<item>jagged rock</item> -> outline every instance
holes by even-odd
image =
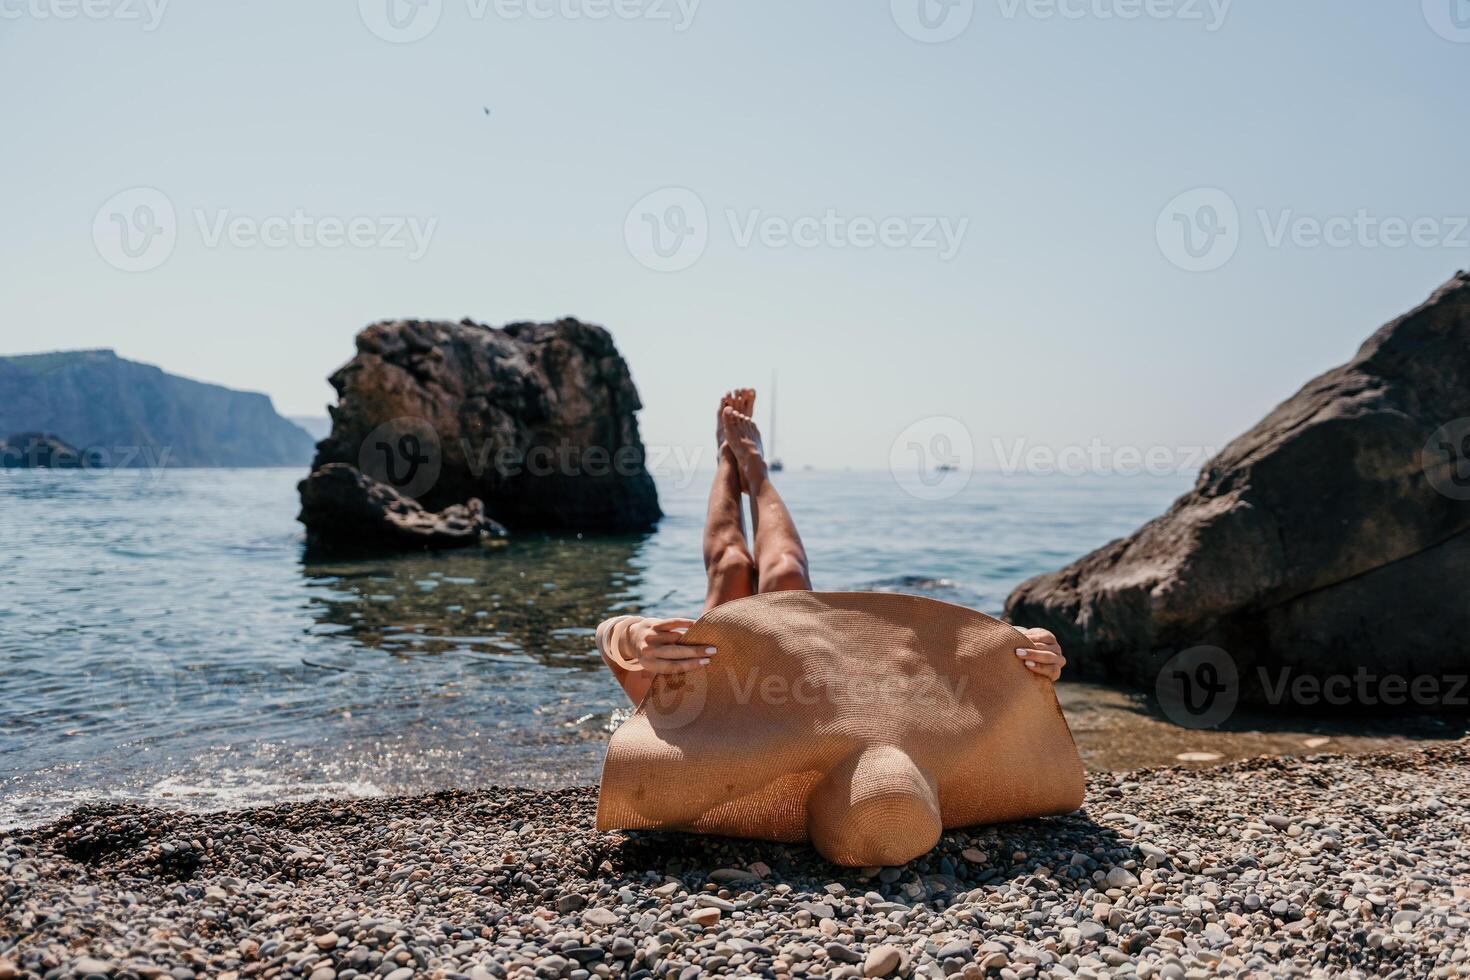
[[[513,529],[613,532],[647,529],[661,517],[653,482],[647,471],[635,414],[642,406],[626,365],[605,328],[567,319],[549,324],[518,323],[499,329],[471,322],[396,321],[372,325],[357,335],[357,355],[330,378],[340,400],[332,409],[333,433],[319,444],[314,469],[334,462],[352,466],[434,511],[478,497],[489,516]],[[302,512],[310,528],[318,510]]]
[[[1387,675],[1440,677],[1440,703],[1399,701],[1414,706],[1455,708],[1442,697],[1470,664],[1464,640],[1470,632],[1470,387],[1470,273],[1460,273],[1420,307],[1375,332],[1350,362],[1313,380],[1210,461],[1191,492],[1131,537],[1111,543],[1066,568],[1026,582],[1007,599],[1006,616],[1013,622],[1049,628],[1060,637],[1076,675],[1154,686],[1160,667],[1173,652],[1207,644],[1226,650],[1239,670],[1240,696],[1248,701],[1293,704],[1300,699],[1278,687],[1282,676]],[[1386,704],[1370,681],[1368,699],[1355,695],[1340,704],[1318,698],[1300,707],[1372,708]]]
[[[303,506],[299,519],[309,527],[308,542],[310,550],[331,552],[457,548],[505,537],[505,529],[485,516],[483,506],[477,498],[433,512],[346,464],[336,463],[320,467],[298,486]]]
[[[38,432],[28,432],[10,436],[7,440],[0,441],[0,466],[7,469],[30,468],[78,468],[95,464],[91,458],[57,436]]]

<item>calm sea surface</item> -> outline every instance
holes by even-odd
[[[0,826],[44,820],[84,801],[115,799],[209,808],[327,795],[367,795],[498,784],[553,785],[595,781],[605,741],[626,703],[593,651],[592,629],[612,611],[697,615],[704,594],[699,542],[708,477],[659,487],[667,518],[653,535],[610,539],[520,537],[501,549],[325,564],[304,564],[293,470],[0,471]],[[780,483],[805,537],[818,590],[893,590],[925,594],[995,613],[1016,584],[1135,529],[1187,488],[1189,478],[976,476],[960,496],[940,502],[915,499],[885,473],[787,472]],[[1176,729],[1149,715],[1138,698],[1103,687],[1063,684],[1064,705],[1090,766],[1162,764],[1184,751],[1206,749],[1226,757],[1298,747],[1298,733],[1207,735]]]

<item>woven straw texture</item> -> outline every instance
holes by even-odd
[[[647,698],[613,736],[604,765],[598,814],[599,829],[663,829],[791,842],[810,841],[829,861],[846,866],[900,865],[932,849],[944,829],[1069,812],[1081,806],[1084,783],[1080,758],[1049,681],[1028,671],[1013,650],[1033,645],[1017,630],[982,613],[926,598],[895,594],[778,592],[736,600],[708,612],[686,634],[685,645],[715,645],[719,652],[706,670],[657,678]]]

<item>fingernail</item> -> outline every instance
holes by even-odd
[[[709,658],[704,658],[699,661],[700,665],[707,665],[711,662]]]
[[[716,648],[711,646],[712,647],[706,647],[704,652],[712,655],[717,652]]]
[[[1023,648],[1019,648],[1014,651],[1018,657],[1024,657],[1028,654],[1028,650]]]
[[[1035,662],[1031,661],[1026,661],[1026,666],[1029,668],[1035,668],[1036,666]]]

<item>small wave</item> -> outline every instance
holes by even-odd
[[[147,786],[110,788],[86,787],[68,789],[51,788],[41,791],[8,794],[0,810],[0,828],[34,827],[58,818],[81,806],[91,804],[131,804],[181,809],[198,812],[228,810],[318,799],[370,798],[388,795],[384,789],[365,779],[279,781],[263,770],[248,769],[222,772],[206,781],[189,779],[179,775],[167,776]]]
[[[962,583],[949,578],[914,575],[904,575],[874,581],[859,589],[866,591],[918,595],[972,608],[985,608],[985,596]]]
[[[191,809],[229,809],[279,802],[289,802],[325,798],[367,798],[384,796],[386,792],[374,783],[366,780],[278,781],[262,770],[249,769],[232,772],[226,771],[207,781],[196,781],[177,776],[167,776],[157,781],[142,794],[148,802],[183,803]]]
[[[906,592],[915,591],[927,593],[961,591],[963,586],[948,578],[935,578],[913,575],[904,575],[870,582],[866,590],[877,592]]]

